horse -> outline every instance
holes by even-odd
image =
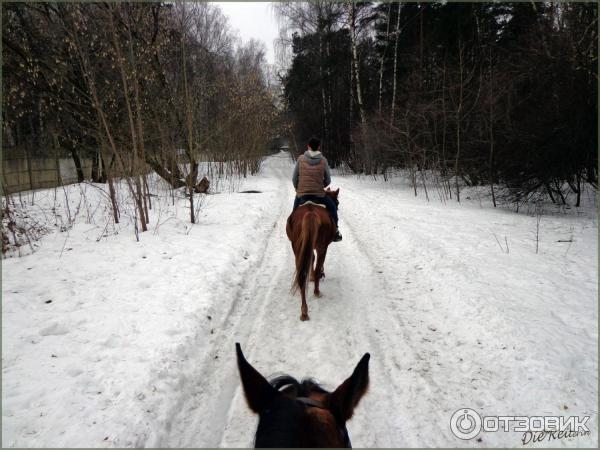
[[[308,201],[294,210],[287,220],[286,233],[291,242],[295,257],[296,270],[292,286],[292,293],[300,289],[301,295],[301,321],[309,320],[306,298],[306,288],[309,278],[310,270],[310,280],[314,281],[314,297],[322,297],[319,286],[321,278],[325,276],[323,267],[328,247],[335,235],[336,227],[329,213],[325,207]],[[338,203],[339,187],[336,191],[326,189],[324,193],[333,199],[337,207]],[[316,267],[313,263],[316,250]]]
[[[328,392],[312,379],[304,379],[300,382],[288,375],[279,376],[269,382],[255,369],[248,363],[243,354],[239,343],[236,343],[237,362],[245,397],[249,408],[255,413],[259,414],[259,421],[255,436],[255,448],[351,448],[351,443],[345,423],[352,417],[355,408],[367,390],[369,382],[368,365],[371,354],[367,353],[360,359],[351,376],[332,392]]]

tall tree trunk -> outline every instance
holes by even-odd
[[[383,52],[380,60],[379,81],[378,108],[378,111],[381,116],[382,113],[382,108],[383,86],[384,64],[387,50],[389,42],[389,36],[391,20],[391,16],[392,2],[389,3],[387,18],[387,25],[385,37],[385,44]]]
[[[195,179],[192,179],[193,172],[197,169],[197,164],[194,159],[193,138],[193,113],[187,77],[186,58],[186,51],[185,44],[186,34],[184,33],[181,38],[181,47],[182,63],[185,103],[187,130],[188,134],[187,139],[187,154],[190,167],[190,172],[187,178],[189,195],[190,209],[190,220],[193,225],[195,222],[194,191]]]
[[[351,36],[352,56],[357,98],[357,103],[362,127],[364,127],[366,123],[366,117],[363,104],[359,70],[359,63],[357,49],[356,15],[356,5],[353,1],[351,4]]]
[[[60,162],[59,157],[60,159],[59,150],[60,148],[57,135],[55,131],[52,134],[55,155],[56,171],[56,178],[57,186],[62,186],[63,182],[60,171]],[[78,182],[82,182],[84,180],[82,180]]]
[[[322,113],[323,117],[323,132],[324,134],[323,139],[325,142],[329,142],[330,131],[329,128],[329,119],[327,111],[327,106],[326,83],[324,73],[324,63],[323,40],[323,31],[319,22],[318,38],[319,40],[319,76],[321,88]],[[321,22],[320,16],[318,21]]]
[[[353,128],[354,116],[354,94],[355,90],[354,86],[355,80],[353,66],[353,59],[351,58],[349,67],[350,71],[350,77],[349,108],[349,128],[351,132]],[[352,132],[350,136],[352,142]]]
[[[441,168],[442,172],[442,181],[445,192],[447,188],[448,195],[451,200],[452,197],[452,190],[450,184],[449,178],[447,175],[448,170],[448,166],[446,156],[446,145],[447,123],[446,97],[446,92],[445,88],[446,84],[446,75],[447,63],[446,55],[444,55],[443,73],[442,84],[442,92],[441,96],[442,102],[443,119],[442,150],[442,164]]]
[[[85,179],[84,173],[82,167],[81,160],[74,144],[69,144],[70,151],[75,167],[77,175],[78,183],[82,183]],[[59,142],[58,137],[55,137],[55,144],[57,147],[57,152],[59,149]]]
[[[352,61],[352,67],[354,74],[355,85],[356,89],[357,103],[361,125],[361,142],[363,149],[362,154],[368,159],[368,167],[367,169],[372,175],[373,171],[373,159],[371,154],[367,149],[365,145],[366,141],[366,117],[363,104],[362,93],[360,79],[359,64],[357,46],[356,15],[356,4],[352,1],[350,8],[350,26]]]
[[[393,86],[391,107],[390,120],[390,124],[393,125],[395,117],[395,110],[397,87],[397,76],[398,54],[398,49],[400,29],[400,23],[402,4],[398,2],[398,10],[396,26],[395,33],[394,58],[393,69]]]
[[[118,35],[115,27],[113,13],[113,6],[108,11],[109,16],[112,36],[122,82],[124,97],[128,118],[132,142],[132,155],[133,159],[130,174],[132,176],[135,188],[134,195],[134,200],[137,207],[142,231],[143,232],[147,231],[147,221],[143,204],[141,184],[139,178],[139,155],[138,138],[135,125],[134,115],[132,109],[125,67],[125,60],[122,53]]]
[[[493,89],[493,71],[492,52],[490,48],[490,115],[489,119],[490,121],[490,144],[489,167],[489,171],[491,191],[492,198],[493,202],[493,206],[496,207],[496,201],[494,187],[494,163],[493,165],[494,157],[494,150],[493,115],[493,104],[494,100]]]
[[[130,61],[135,75],[132,80],[134,91],[134,101],[136,112],[136,127],[138,139],[138,167],[136,168],[139,174],[140,179],[137,184],[141,184],[141,189],[139,194],[143,200],[144,215],[146,223],[149,223],[149,200],[146,170],[145,163],[146,158],[145,154],[144,135],[142,116],[142,111],[139,92],[138,69],[133,50],[131,26],[128,29],[129,40],[128,45]]]
[[[116,191],[114,186],[111,167],[106,168],[105,164],[102,164],[103,174],[106,173],[106,180],[108,184],[109,190],[109,197],[110,197],[114,220],[115,224],[118,224],[120,219],[120,215],[118,207],[118,203],[116,197]],[[102,131],[102,123],[98,115],[98,133],[99,157],[100,161],[104,161],[103,155],[108,155],[106,141],[104,135]]]
[[[556,203],[556,201],[553,195],[552,190],[548,182],[544,182],[544,186],[546,187],[547,192],[553,203]]]
[[[419,4],[419,23],[420,21],[419,30],[419,88],[422,92],[423,84],[423,9],[424,9],[422,4]]]
[[[333,90],[331,84],[331,69],[329,63],[326,70],[327,82],[327,113],[331,123],[331,117],[333,117],[332,98],[332,92]],[[330,61],[330,54],[331,56],[329,37],[327,40],[326,47],[327,61]],[[332,129],[328,143],[328,148],[330,152],[332,151],[333,133]],[[331,124],[329,125],[333,128]]]
[[[580,168],[577,172],[576,176],[577,188],[577,194],[576,207],[579,207],[580,205],[581,193],[581,170]]]
[[[92,159],[91,178],[92,182],[97,183],[102,183],[106,181],[101,181],[101,158],[100,151],[98,150],[97,149]]]
[[[464,65],[464,47],[459,38],[459,79],[460,77],[458,103],[455,114],[456,128],[456,148],[454,172],[457,201],[460,202],[460,194],[459,181],[460,176],[459,171],[459,161],[461,149],[461,123],[462,117],[464,81],[463,79]]]

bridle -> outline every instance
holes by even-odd
[[[309,407],[314,407],[326,410],[330,410],[321,402],[307,397],[298,397],[295,399],[304,405],[304,406]],[[338,431],[339,431],[344,443],[344,448],[352,448],[347,429],[345,423],[341,426],[338,421]]]

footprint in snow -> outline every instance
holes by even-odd
[[[43,336],[56,335],[64,335],[69,333],[69,330],[62,324],[58,323],[54,323],[44,328],[39,331],[39,334]]]
[[[103,342],[103,345],[108,348],[116,348],[120,346],[121,342],[120,337],[114,334],[111,334],[110,337]]]
[[[76,377],[82,374],[83,372],[84,371],[79,368],[71,368],[66,370],[67,374],[72,377]]]

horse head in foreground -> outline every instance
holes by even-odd
[[[288,219],[286,229],[287,236],[291,242],[295,257],[296,272],[292,286],[293,291],[301,290],[301,321],[309,320],[306,298],[306,289],[309,279],[314,281],[314,294],[317,298],[321,296],[319,287],[320,279],[324,277],[323,267],[328,247],[336,234],[336,227],[325,207],[308,201],[294,210]],[[325,195],[331,197],[337,206],[338,202],[339,189],[335,190],[325,189]]]
[[[354,409],[367,390],[369,381],[368,366],[370,356],[367,352],[361,359],[351,376],[332,392],[328,392],[311,379],[305,379],[301,382],[290,376],[280,376],[269,382],[247,362],[238,343],[236,343],[237,362],[246,399],[251,410],[260,416],[255,438],[255,448],[314,448],[319,447],[352,448],[346,427],[346,421],[352,417]]]

